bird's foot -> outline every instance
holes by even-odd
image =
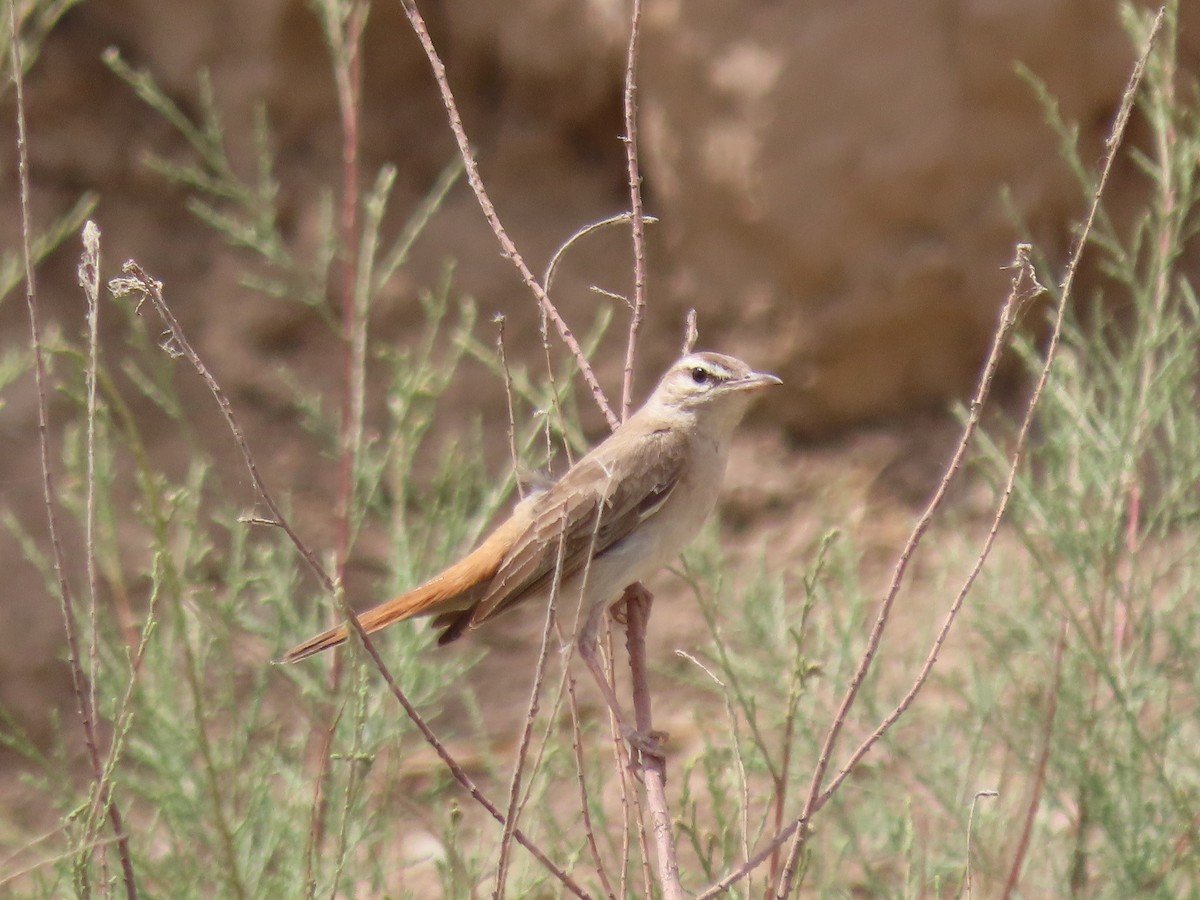
[[[621,597],[609,609],[609,614],[613,621],[624,627],[628,625],[629,607],[633,604],[640,604],[648,609],[653,600],[653,596],[642,583],[638,582],[626,587]]]
[[[621,730],[624,738],[639,759],[630,761],[643,764],[648,759],[666,762],[663,747],[669,738],[668,732],[656,730],[645,732],[626,727]]]

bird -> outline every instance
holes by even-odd
[[[575,643],[580,655],[592,673],[626,740],[644,752],[655,752],[656,740],[630,727],[598,659],[598,639],[603,616],[623,595],[626,588],[646,579],[675,560],[700,529],[716,505],[734,433],[755,396],[765,388],[783,383],[774,375],[757,371],[733,356],[707,351],[688,353],[669,367],[643,405],[547,488],[529,495],[471,552],[420,586],[357,615],[362,627],[369,635],[395,622],[427,615],[441,632],[436,643],[444,646],[498,615],[523,604],[577,604]],[[291,648],[280,661],[291,664],[347,641],[349,630],[342,623]]]

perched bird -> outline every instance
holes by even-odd
[[[359,622],[368,634],[408,617],[433,616],[433,627],[442,629],[438,645],[449,643],[498,614],[528,601],[540,604],[555,596],[560,608],[578,607],[575,637],[579,652],[593,673],[626,738],[643,749],[648,741],[629,726],[597,658],[598,633],[604,612],[622,597],[625,587],[645,579],[674,560],[696,534],[716,503],[733,433],[757,391],[781,381],[773,375],[756,372],[736,357],[710,352],[685,355],[668,369],[645,404],[547,489],[526,498],[474,551],[415,589],[359,614]],[[346,625],[338,625],[289,650],[282,661],[293,662],[344,642],[349,637]]]

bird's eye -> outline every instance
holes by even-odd
[[[702,385],[706,383],[710,380],[710,373],[703,367],[698,366],[691,369],[691,375],[693,382],[698,385]]]

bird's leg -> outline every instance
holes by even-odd
[[[608,607],[602,604],[590,610],[577,639],[577,647],[580,655],[589,669],[606,703],[616,720],[622,736],[636,752],[648,757],[663,758],[662,745],[668,735],[662,732],[643,732],[632,726],[621,707],[619,700],[598,657],[598,635],[600,622]]]

